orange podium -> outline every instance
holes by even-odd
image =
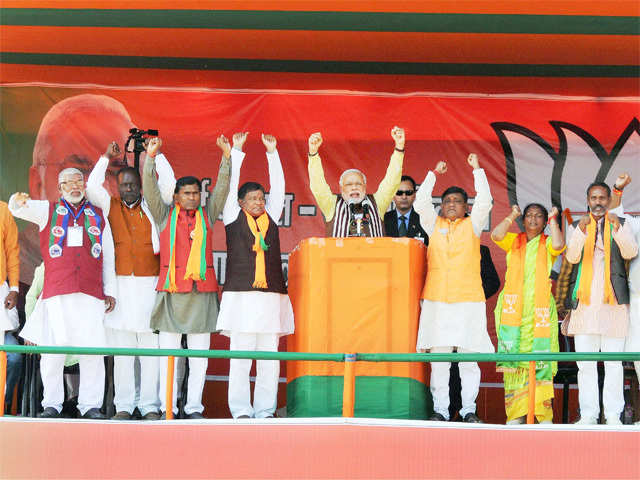
[[[380,238],[311,238],[303,240],[289,255],[289,293],[294,309],[296,328],[295,334],[288,337],[287,346],[289,351],[328,353],[415,353],[420,307],[419,303],[426,272],[426,246],[414,238]],[[432,413],[431,397],[425,382],[425,365],[421,363],[394,363],[356,362],[355,367],[356,383],[354,416],[358,417],[423,419]],[[291,361],[287,363],[287,415],[294,417],[341,416],[344,364],[329,362]]]

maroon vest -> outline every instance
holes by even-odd
[[[83,227],[83,241],[81,247],[66,247],[66,237],[62,244],[62,256],[52,258],[49,252],[49,245],[51,230],[56,225],[51,225],[53,210],[57,207],[58,202],[50,203],[48,221],[46,226],[40,233],[40,247],[45,267],[44,284],[42,294],[43,300],[54,296],[75,293],[83,293],[99,299],[104,299],[102,275],[103,271],[103,252],[96,259],[91,253],[91,241],[84,227],[85,221],[85,209],[88,205],[87,201],[82,208],[82,212],[77,220],[77,224]],[[101,219],[100,225],[104,228],[105,222],[102,210],[92,205],[96,215]],[[73,219],[68,224],[73,225]]]
[[[193,279],[184,280],[184,276],[192,242],[190,232],[195,229],[195,216],[190,216],[185,209],[180,209],[176,224],[175,247],[175,280],[178,293],[184,293],[191,292],[193,287]],[[203,210],[205,223],[207,227],[206,244],[206,269],[205,280],[196,282],[196,289],[200,292],[215,292],[219,290],[213,263],[212,241],[213,231],[207,213]],[[169,214],[165,228],[160,232],[160,272],[157,287],[157,291],[168,291],[164,287],[168,273],[170,260],[170,232],[172,209]]]

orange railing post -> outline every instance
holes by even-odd
[[[529,374],[528,403],[527,424],[533,424],[535,420],[535,407],[536,401],[535,397],[536,389],[536,361],[529,361]]]
[[[343,417],[354,417],[355,390],[355,371],[356,353],[346,353],[344,361],[344,373],[343,396]]]
[[[0,416],[4,416],[5,400],[6,375],[7,359],[7,353],[4,351],[0,351]]]
[[[168,356],[167,358],[166,395],[166,403],[165,401],[166,409],[166,419],[170,420],[174,418],[173,411],[173,394],[174,372],[174,356]]]

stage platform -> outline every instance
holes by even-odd
[[[590,479],[595,478],[640,479],[640,426],[609,427],[605,426],[539,425],[532,426],[472,425],[457,423],[396,420],[328,418],[297,419],[128,422],[69,420],[46,420],[5,417],[0,420],[0,479],[179,479],[212,478],[243,479],[406,479],[422,478],[507,479]]]

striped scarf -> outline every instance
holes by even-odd
[[[520,233],[512,244],[510,260],[506,275],[501,314],[498,329],[498,353],[520,353],[520,343],[522,316],[524,298],[523,291],[525,271],[525,260],[528,240],[525,233]],[[541,233],[538,243],[535,264],[534,321],[532,352],[550,352],[551,342],[550,318],[551,284],[549,277],[546,246],[547,236]],[[536,366],[538,379],[550,379],[551,373],[551,362],[545,361],[538,361]],[[496,371],[515,373],[518,367],[518,362],[498,362]]]
[[[265,239],[269,226],[269,218],[266,212],[256,218],[243,209],[249,227],[254,237],[254,242],[252,249],[256,254],[254,281],[252,285],[254,288],[267,289],[268,285],[266,277],[265,253],[270,247],[265,243]]]
[[[349,237],[350,217],[349,206],[339,194],[336,203],[332,235],[334,237]],[[367,219],[369,223],[369,237],[380,237],[384,236],[383,231],[383,226],[376,206],[369,200],[369,211]]]
[[[192,233],[193,237],[184,277],[185,280],[201,281],[206,279],[206,243],[204,240],[207,235],[207,227],[201,206],[197,208],[195,222],[195,228]],[[175,242],[177,226],[177,221],[180,210],[180,206],[176,205],[171,213],[170,220],[170,257],[169,268],[163,288],[172,293],[177,291],[177,286],[175,281],[176,261]]]

